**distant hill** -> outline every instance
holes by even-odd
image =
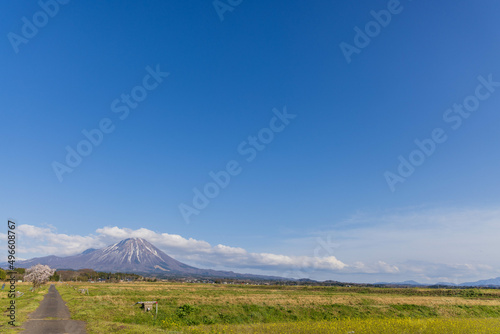
[[[458,286],[454,283],[446,282],[438,282],[432,285],[441,286]]]
[[[452,283],[448,282],[440,282],[433,284],[422,284],[412,280],[408,281],[400,282],[378,282],[373,285],[396,286],[430,286],[434,287],[438,286],[459,287],[494,287],[492,288],[500,287],[500,277],[491,279],[483,280],[472,282],[467,282],[459,284]]]
[[[156,274],[159,276],[191,276],[260,279],[284,279],[277,277],[235,273],[231,271],[219,271],[208,269],[201,269],[190,266],[176,260],[169,256],[146,240],[141,238],[130,238],[101,249],[88,249],[77,255],[65,257],[61,257],[53,255],[16,262],[16,266],[22,268],[28,268],[34,265],[39,264],[47,265],[52,268],[61,269],[92,269],[96,271],[113,272],[124,272],[140,274]]]
[[[500,277],[496,277],[498,278],[494,278],[485,280],[481,280],[473,282],[467,282],[459,284],[459,286],[464,286],[483,287],[500,287]]]
[[[426,286],[426,284],[422,284],[417,282],[413,280],[407,280],[409,281],[397,282],[380,282],[373,284],[376,285],[390,285],[407,286]]]
[[[63,257],[53,255],[21,261],[16,261],[16,266],[20,268],[28,268],[37,264],[49,265],[51,268],[76,270],[81,269],[92,269],[96,271],[113,272],[124,272],[145,275],[187,277],[234,278],[243,279],[294,281],[301,283],[318,283],[317,281],[306,279],[293,280],[281,277],[235,273],[231,271],[221,271],[196,268],[175,260],[146,240],[141,238],[130,238],[100,249],[88,249],[78,255]],[[431,286],[486,287],[500,287],[500,277],[490,279],[456,284],[445,282],[441,282],[434,284],[424,284],[411,280],[400,282],[380,282],[373,285],[410,287]],[[1,267],[6,268],[8,263],[0,263]],[[340,283],[335,281],[325,281],[330,282]]]

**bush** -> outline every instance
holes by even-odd
[[[176,314],[180,319],[184,318],[192,313],[197,310],[196,307],[193,306],[189,304],[185,304],[181,306],[176,310]]]

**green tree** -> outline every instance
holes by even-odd
[[[60,275],[56,272],[48,279],[51,281],[56,281],[56,282],[60,280]]]
[[[6,275],[7,277],[6,271],[0,268],[0,281],[6,280]]]

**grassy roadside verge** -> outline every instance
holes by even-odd
[[[20,326],[27,320],[27,316],[35,310],[43,299],[48,290],[49,285],[47,284],[38,289],[34,293],[29,290],[32,286],[31,283],[16,283],[16,290],[25,293],[20,297],[16,297],[16,317],[15,328],[8,324],[10,320],[7,316],[8,314],[7,307],[9,307],[11,299],[8,296],[8,285],[7,283],[4,291],[0,291],[0,307],[2,315],[0,325],[0,333],[17,333],[21,330]]]

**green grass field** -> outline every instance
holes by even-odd
[[[102,283],[86,284],[57,284],[58,289],[72,313],[73,319],[87,321],[87,333],[293,333],[500,333],[500,290],[397,289],[325,287],[309,287],[193,284],[159,283],[126,283],[112,284]],[[132,305],[139,301],[159,301],[158,318],[154,312],[144,312],[139,305]],[[36,299],[41,299],[38,292],[35,298],[29,299],[31,311]],[[81,294],[78,289],[88,288],[90,295]]]

